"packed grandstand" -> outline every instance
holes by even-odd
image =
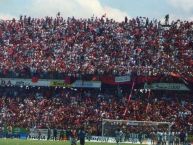
[[[192,131],[193,119],[193,53],[193,21],[174,21],[169,24],[164,24],[157,20],[150,20],[145,17],[139,17],[131,19],[125,18],[124,22],[117,22],[104,16],[100,18],[92,17],[88,19],[80,19],[72,18],[64,19],[58,15],[56,18],[49,17],[37,19],[25,16],[21,16],[19,20],[14,19],[9,21],[0,20],[0,75],[1,79],[0,86],[0,124],[1,128],[7,126],[25,128],[34,128],[43,129],[47,128],[68,129],[70,128],[77,129],[84,125],[86,130],[92,135],[102,136],[102,119],[130,120],[145,121],[169,122],[173,124],[171,129],[173,132]],[[128,131],[138,132],[140,128],[128,128]]]

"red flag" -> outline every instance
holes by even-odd
[[[128,102],[129,104],[131,97],[131,93],[128,98]]]
[[[67,84],[70,84],[71,82],[71,78],[68,76],[64,78],[64,82]]]
[[[97,79],[97,77],[95,75],[92,79],[92,81],[96,81]]]
[[[39,79],[38,77],[34,76],[33,78],[32,76],[32,81],[33,83],[37,83]]]
[[[172,72],[169,74],[174,77],[180,78],[181,77],[180,74]]]
[[[128,104],[130,102],[132,94],[134,87],[135,81],[133,81],[130,94],[128,97]],[[126,107],[123,115],[125,116],[128,110],[128,107]]]
[[[123,115],[125,116],[128,111],[128,107],[126,107]]]
[[[131,90],[130,94],[128,98],[128,104],[130,102],[133,90],[134,89],[135,81],[133,81]]]

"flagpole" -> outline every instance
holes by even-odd
[[[135,78],[132,83],[132,85],[130,93],[128,100],[128,104],[130,102],[133,91],[135,83]]]

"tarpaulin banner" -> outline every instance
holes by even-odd
[[[147,82],[144,86],[144,89],[160,90],[169,90],[184,91],[189,91],[190,89],[183,84],[179,83],[157,83],[147,84]]]
[[[0,78],[0,86],[48,86],[49,84],[49,80],[45,80],[41,79],[36,82],[32,82],[32,80],[30,79],[26,79],[10,78]]]
[[[72,85],[72,87],[81,88],[101,88],[101,82],[99,81],[86,81],[79,80],[75,81]]]
[[[115,82],[119,82],[117,83],[122,82],[127,82],[131,81],[131,79],[130,75],[125,75],[127,76],[119,76],[115,77]]]
[[[66,81],[63,80],[54,80],[49,82],[49,86],[52,86],[57,87],[55,86],[62,87],[71,87],[71,85],[64,82]]]

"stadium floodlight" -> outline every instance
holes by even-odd
[[[123,133],[122,140],[124,142],[138,143],[143,142],[146,144],[148,143],[146,142],[154,142],[153,144],[159,141],[159,138],[162,138],[162,141],[166,141],[164,142],[167,143],[171,142],[171,134],[172,136],[171,129],[173,123],[168,122],[164,122],[146,121],[140,121],[122,120],[104,119],[102,121],[102,136],[105,137],[115,137],[115,134],[116,130],[120,129]],[[155,140],[154,141],[153,135],[155,136]]]

